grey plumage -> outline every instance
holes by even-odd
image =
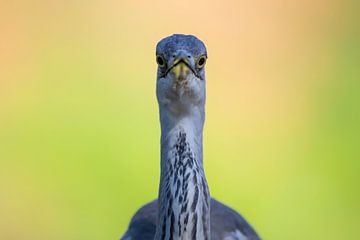
[[[146,205],[137,212],[131,222],[128,230],[122,238],[124,240],[140,240],[144,239],[167,240],[184,240],[191,239],[208,240],[212,239],[227,240],[255,240],[260,238],[245,220],[235,211],[211,198],[203,167],[203,128],[205,117],[205,64],[207,57],[207,52],[204,43],[195,37],[190,35],[175,34],[162,40],[156,46],[156,55],[158,66],[158,72],[156,86],[156,93],[159,106],[161,129],[161,171],[158,200],[152,202]]]
[[[259,238],[254,230],[246,221],[242,216],[232,209],[214,199],[211,199],[210,212],[211,234],[211,240],[217,240],[224,239],[230,235],[228,234],[234,233],[238,230],[246,236],[246,240],[259,240]],[[140,208],[133,217],[126,233],[120,240],[144,240],[153,239],[155,234],[158,209],[158,203],[156,199]],[[234,240],[244,240],[242,239],[238,239],[234,238]]]

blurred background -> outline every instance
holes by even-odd
[[[212,196],[225,202],[243,214],[265,240],[324,239],[359,239],[360,205],[360,22],[358,1],[325,0],[221,1],[124,1],[92,0],[56,1],[52,0],[16,1],[1,0],[0,5],[0,239],[9,240],[32,239],[118,239],[124,232],[132,215],[141,205],[157,196],[159,177],[159,141],[160,133],[155,88],[156,71],[155,46],[160,39],[174,33],[194,34],[206,43],[209,55],[207,66],[207,116],[204,135],[205,168]]]

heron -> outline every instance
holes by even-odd
[[[259,240],[260,238],[248,222],[236,211],[215,199],[211,198],[203,166],[203,129],[205,117],[205,101],[206,95],[205,66],[207,59],[207,52],[205,44],[199,39],[192,35],[174,34],[159,41],[156,47],[157,77],[156,86],[156,93],[159,109],[161,132],[161,150],[160,165],[161,169],[158,199],[146,204],[138,210],[132,218],[128,228],[121,240],[238,240]]]

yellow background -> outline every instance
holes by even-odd
[[[360,181],[360,19],[357,1],[330,0],[220,1],[132,1],[88,0],[59,1],[49,0],[19,1],[1,0],[0,5],[0,240],[118,239],[125,230],[130,218],[137,208],[156,197],[159,179],[159,123],[155,91],[156,69],[154,48],[159,39],[174,33],[188,33],[196,35],[206,43],[209,55],[207,66],[207,116],[204,137],[205,170],[212,195],[241,212],[252,224],[263,238],[268,240],[327,239],[359,239],[360,207],[359,185]]]

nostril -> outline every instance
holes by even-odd
[[[175,56],[177,55],[172,55],[173,58],[177,57]]]
[[[191,56],[190,55],[187,56],[190,60]]]

